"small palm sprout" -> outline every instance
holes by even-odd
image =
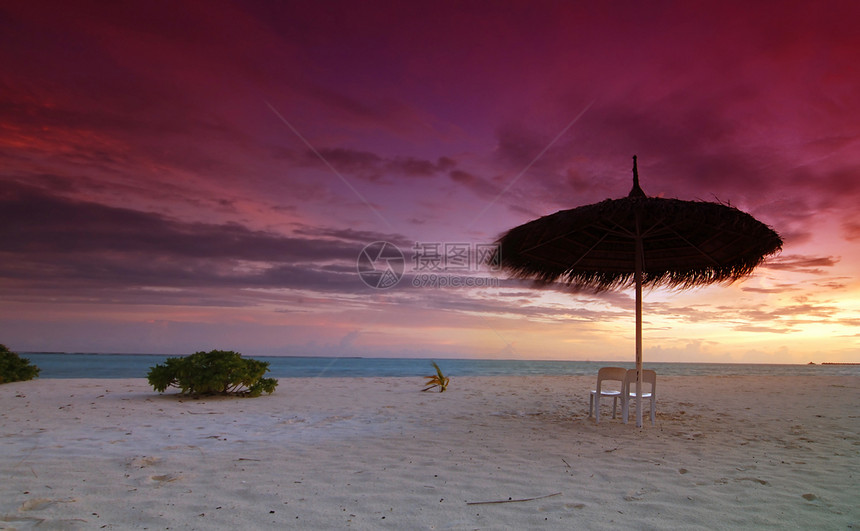
[[[426,388],[422,389],[422,392],[427,391],[435,387],[439,387],[439,391],[440,393],[445,391],[449,382],[449,378],[445,377],[438,365],[433,361],[432,364],[436,370],[436,375],[426,377],[427,381],[425,382]]]

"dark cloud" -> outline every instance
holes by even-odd
[[[355,261],[364,242],[390,238],[389,234],[324,229],[304,231],[312,237],[297,237],[252,230],[234,223],[222,224],[186,223],[155,214],[67,199],[25,187],[6,187],[0,197],[0,271],[6,293],[15,285],[53,293],[57,297],[86,290],[115,292],[119,288],[152,287],[188,288],[228,287],[263,287],[348,292],[360,291],[363,287],[355,272]]]
[[[480,197],[491,200],[495,199],[501,195],[502,189],[490,180],[480,177],[465,171],[455,169],[449,172],[449,176],[452,181],[458,185],[470,191]]]
[[[214,259],[224,258],[269,261],[313,261],[342,259],[355,248],[340,242],[293,238],[260,231],[253,231],[235,223],[219,224],[191,223],[175,221],[161,215],[92,203],[65,199],[22,187],[17,189],[6,189],[0,199],[0,244],[5,252],[22,253],[86,253],[97,252],[153,254],[165,254],[178,257]]]
[[[332,238],[357,243],[364,245],[378,241],[386,241],[394,244],[401,248],[410,248],[415,242],[408,239],[403,235],[394,233],[380,233],[375,231],[357,230],[349,228],[345,229],[339,229],[324,227],[315,227],[299,225],[292,233],[304,236]]]
[[[350,175],[369,181],[378,181],[387,176],[401,176],[419,178],[426,178],[435,176],[456,166],[456,162],[452,159],[447,157],[441,157],[434,161],[412,157],[400,157],[386,158],[371,152],[341,148],[323,148],[315,152],[309,150],[306,154],[306,159],[309,163],[318,164],[321,158],[339,172]]]
[[[843,223],[843,229],[845,233],[845,237],[847,241],[852,241],[860,240],[860,221],[850,220]]]

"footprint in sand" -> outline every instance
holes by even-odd
[[[2,522],[13,524],[25,524],[27,529],[33,527],[37,527],[44,523],[45,519],[41,518],[24,516],[0,515],[0,526],[2,526]],[[20,528],[17,526],[15,527],[9,527],[8,529],[16,529]],[[7,529],[6,527],[0,527],[2,529]]]
[[[736,478],[735,481],[751,481],[765,486],[770,485],[768,481],[757,478],[751,477],[742,477],[740,478]]]
[[[638,501],[643,499],[648,493],[648,491],[644,489],[640,489],[634,492],[630,492],[625,496],[623,497],[624,501]]]
[[[179,474],[167,474],[163,475],[156,475],[150,476],[150,480],[161,483],[166,483],[176,481],[182,478],[183,476]]]
[[[139,456],[129,460],[128,466],[138,468],[142,468],[156,464],[160,462],[162,458],[151,456]]]
[[[40,498],[35,499],[27,500],[20,506],[19,511],[35,511],[42,510],[59,503],[72,503],[77,501],[73,498],[56,499]]]

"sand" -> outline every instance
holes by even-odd
[[[595,377],[454,377],[447,393],[420,393],[421,378],[342,378],[282,379],[275,394],[254,399],[210,398],[197,400],[153,392],[144,379],[49,379],[0,385],[0,529],[571,529],[667,529],[801,528],[840,529],[860,527],[860,377],[665,377],[658,379],[657,426],[623,424],[605,407],[600,425],[587,417],[588,395]]]

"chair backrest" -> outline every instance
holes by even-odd
[[[655,395],[656,391],[656,372],[653,370],[642,369],[642,378],[643,384],[650,384],[650,392]],[[629,393],[631,391],[635,392],[635,386],[637,379],[637,373],[636,369],[631,369],[626,371],[626,375],[624,379],[624,384]]]
[[[626,369],[619,367],[601,367],[598,372],[597,391],[600,392],[602,388],[602,381],[616,381],[621,382],[622,390],[627,372]]]

